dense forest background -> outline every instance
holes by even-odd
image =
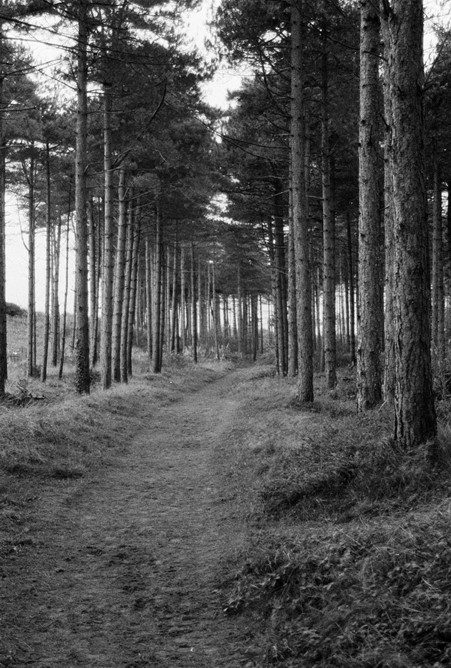
[[[436,26],[436,50],[426,72],[422,61],[423,17],[421,3],[320,2],[223,1],[216,10],[211,41],[218,56],[249,71],[226,113],[206,103],[201,84],[214,76],[215,58],[205,59],[182,43],[183,20],[197,3],[113,2],[36,2],[4,3],[1,8],[0,165],[2,252],[4,258],[5,191],[15,192],[28,219],[26,244],[28,253],[27,374],[46,380],[49,364],[62,376],[69,346],[75,365],[75,386],[81,394],[90,390],[93,369],[99,369],[102,387],[127,380],[132,371],[132,345],[146,346],[150,369],[160,372],[164,354],[231,356],[257,356],[272,350],[278,374],[298,377],[298,401],[313,402],[313,371],[324,371],[330,391],[335,388],[339,362],[356,365],[358,410],[364,411],[386,401],[395,403],[395,437],[407,447],[435,437],[434,395],[446,393],[449,382],[450,290],[450,227],[449,200],[450,32],[446,26]],[[7,377],[5,262],[0,267],[0,339],[3,393]],[[62,55],[57,63],[35,65],[26,43],[37,35],[44,45],[57,45]],[[35,281],[46,282],[42,351],[36,342]],[[35,237],[41,227],[46,235],[46,276],[36,276]],[[76,261],[74,294],[69,293],[68,267],[74,232]],[[73,333],[69,333],[67,312],[74,310]],[[401,54],[413,49],[409,70]]]

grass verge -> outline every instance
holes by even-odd
[[[451,548],[449,482],[450,440],[449,401],[439,404],[441,463],[432,467],[426,449],[409,455],[396,449],[390,438],[392,416],[387,406],[365,415],[355,414],[353,379],[342,375],[338,389],[331,395],[322,388],[322,379],[317,380],[316,404],[302,409],[292,401],[293,390],[288,381],[270,377],[268,369],[252,370],[239,391],[248,397],[241,411],[241,422],[247,426],[238,436],[240,445],[238,468],[251,467],[249,496],[253,507],[249,520],[252,535],[247,546],[230,565],[232,574],[224,585],[224,610],[231,615],[250,615],[260,623],[262,652],[261,665],[418,668],[428,666],[439,668],[451,665]]]

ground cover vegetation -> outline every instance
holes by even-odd
[[[425,72],[422,55],[423,9],[421,0],[381,2],[222,0],[214,24],[226,59],[252,69],[225,114],[204,101],[200,86],[214,72],[199,55],[181,47],[177,14],[169,2],[71,2],[0,2],[0,461],[6,518],[16,493],[23,496],[30,478],[38,486],[54,479],[81,479],[87,470],[109,462],[140,429],[144,403],[149,416],[154,404],[175,401],[208,382],[233,365],[260,359],[260,365],[240,371],[235,391],[243,398],[229,439],[235,462],[229,474],[247,516],[247,547],[227,561],[220,586],[224,612],[247,619],[265,649],[254,665],[445,666],[450,662],[449,531],[451,271],[450,158],[450,31],[438,27],[435,57]],[[20,197],[28,220],[29,289],[27,315],[5,301],[5,189]],[[66,59],[51,76],[62,79],[74,96],[43,90],[30,55],[22,47],[30,30],[50,42],[58,32],[68,38],[59,44]],[[46,232],[45,310],[35,312],[35,236],[41,226]],[[75,295],[68,293],[72,233],[75,237]],[[14,529],[14,511],[3,537]]]

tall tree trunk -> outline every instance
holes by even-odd
[[[324,298],[323,311],[324,353],[324,363],[327,387],[332,390],[337,384],[336,361],[336,348],[335,261],[335,217],[331,179],[331,162],[329,132],[329,70],[327,49],[326,26],[326,18],[324,18],[323,30],[322,75],[321,135],[321,167],[322,189],[323,229],[323,294]]]
[[[190,248],[190,257],[191,261],[190,282],[191,324],[191,341],[193,353],[193,360],[196,364],[198,360],[198,353],[197,348],[198,344],[197,337],[197,321],[196,312],[195,269],[195,262],[194,245],[191,241]]]
[[[172,314],[171,325],[171,329],[170,348],[171,352],[177,352],[177,337],[176,333],[177,315],[177,250],[178,246],[177,242],[174,242],[173,257],[172,289],[172,295],[171,310]]]
[[[98,332],[98,294],[97,267],[98,257],[96,239],[97,236],[94,221],[94,215],[92,197],[88,201],[88,214],[89,236],[89,265],[90,313],[91,325],[90,329],[91,337],[90,347],[91,353],[91,363],[93,367],[97,364],[98,358],[98,348],[97,344]]]
[[[122,294],[121,301],[122,301],[121,310],[120,332],[118,336],[119,373],[119,380],[124,383],[128,383],[128,343],[130,304],[132,297],[133,263],[133,257],[135,230],[135,219],[132,204],[130,201],[128,212],[128,219],[123,262],[123,269],[124,273]]]
[[[112,371],[114,381],[120,382],[121,378],[121,341],[125,278],[126,256],[127,221],[125,195],[125,168],[121,167],[119,174],[118,197],[119,204],[118,217],[118,225],[114,279],[113,311],[112,332]]]
[[[58,366],[58,359],[60,339],[60,313],[59,296],[60,274],[61,241],[62,225],[62,217],[59,213],[56,234],[54,238],[53,263],[52,300],[51,318],[52,322],[51,333],[52,331],[51,342],[51,362],[53,367]]]
[[[354,264],[352,239],[351,220],[350,212],[347,210],[346,217],[346,226],[347,242],[348,256],[349,278],[349,290],[350,312],[350,331],[351,357],[352,363],[355,364],[356,360],[356,350],[355,327],[355,295],[354,272]]]
[[[86,180],[87,158],[87,59],[88,19],[87,0],[79,0],[77,52],[77,116],[76,139],[75,195],[76,229],[76,287],[77,301],[76,324],[76,351],[75,388],[80,393],[89,393],[90,389],[88,291],[87,242]]]
[[[147,328],[147,351],[149,363],[149,367],[151,367],[152,359],[152,328],[153,324],[152,319],[152,273],[151,262],[152,250],[149,238],[150,234],[149,230],[146,230],[145,241],[145,271],[146,293],[146,306]]]
[[[382,385],[380,324],[382,316],[382,308],[380,288],[381,226],[381,204],[380,181],[381,155],[379,151],[380,103],[380,93],[378,76],[380,41],[380,31],[379,14],[372,0],[361,0],[360,65],[360,113],[359,136],[359,296],[360,310],[357,357],[357,403],[359,412],[369,409],[380,403],[382,395]]]
[[[214,260],[211,266],[212,270],[212,307],[214,326],[214,331],[215,351],[216,357],[218,361],[220,360],[219,341],[219,318],[218,297],[216,293],[216,277],[215,264]]]
[[[46,140],[46,158],[45,162],[46,176],[46,260],[45,283],[45,297],[44,320],[44,329],[43,352],[41,371],[41,381],[45,382],[47,378],[47,371],[50,331],[50,310],[51,266],[51,251],[52,229],[51,224],[52,220],[51,211],[51,185],[50,162],[50,151],[49,142]]]
[[[153,328],[152,333],[153,337],[152,346],[152,369],[154,373],[161,373],[161,310],[162,280],[161,259],[162,253],[162,237],[161,214],[157,205],[156,216],[156,228],[154,254],[153,271],[154,278],[152,289],[153,300],[152,323]]]
[[[288,312],[288,349],[289,353],[288,364],[288,374],[293,377],[297,375],[298,369],[298,352],[297,329],[296,300],[296,281],[295,276],[296,272],[294,246],[293,225],[293,221],[291,201],[291,188],[290,191],[290,202],[289,227],[290,225],[288,240],[288,296],[287,300]]]
[[[441,182],[437,157],[435,155],[434,162],[433,185],[433,223],[432,246],[432,349],[435,374],[441,379],[444,370],[446,354],[445,341],[444,298],[444,261],[443,236]]]
[[[299,357],[298,383],[297,394],[301,403],[313,401],[313,346],[311,293],[310,248],[308,221],[307,191],[305,185],[304,117],[303,82],[303,72],[302,33],[301,18],[303,14],[303,1],[291,0],[291,147],[292,207],[296,271],[298,345]]]
[[[237,351],[240,356],[243,352],[243,323],[242,300],[242,288],[241,269],[241,265],[239,265],[237,275],[237,308],[236,306],[237,314]]]
[[[140,219],[138,214],[135,210],[134,221],[135,220],[133,237],[132,260],[130,286],[129,311],[128,316],[128,328],[126,340],[127,344],[126,360],[128,377],[131,377],[133,372],[132,365],[133,336],[134,328],[136,321],[136,313],[138,277],[139,259],[140,225]]]
[[[180,278],[181,282],[180,295],[180,318],[181,352],[183,352],[186,346],[186,287],[185,264],[185,249],[183,243],[181,244],[180,263]]]
[[[385,297],[384,320],[384,374],[383,393],[385,402],[393,402],[395,387],[395,338],[394,329],[396,306],[396,294],[394,244],[394,218],[395,214],[393,196],[393,162],[392,139],[392,116],[388,74],[388,62],[384,57],[383,72],[384,106],[385,124],[384,155],[384,236],[385,258]],[[386,46],[389,42],[389,36],[387,23],[383,20],[381,24],[383,41]]]
[[[34,142],[31,142],[31,149],[30,164],[28,181],[29,191],[29,222],[28,245],[28,299],[27,322],[27,347],[28,351],[27,356],[27,373],[30,378],[35,375],[36,368],[35,349],[35,327],[36,323],[35,314],[35,191],[35,170],[34,147]]]
[[[103,389],[107,389],[111,386],[112,378],[112,310],[114,263],[114,232],[113,209],[113,174],[111,153],[112,149],[111,130],[111,109],[112,105],[110,88],[105,85],[104,92],[103,131],[104,153],[104,244],[102,256],[102,292],[100,360],[102,383]]]
[[[69,251],[70,229],[71,205],[71,194],[69,190],[69,197],[67,218],[66,233],[65,262],[65,279],[63,303],[63,317],[62,328],[61,351],[60,363],[58,377],[62,380],[64,367],[67,335],[67,310],[68,302],[69,280]]]
[[[280,179],[275,179],[274,206],[274,237],[276,284],[276,291],[278,310],[279,333],[280,363],[282,374],[287,376],[288,370],[288,335],[287,302],[287,288],[284,233],[283,206],[283,200],[281,192],[282,185]]]
[[[5,215],[6,166],[6,140],[4,130],[4,121],[3,110],[5,106],[4,99],[4,91],[3,52],[4,46],[3,23],[0,17],[0,397],[4,395],[5,391],[5,385],[7,378],[7,330],[6,309],[5,286],[5,228],[6,224]],[[0,12],[4,4],[4,0],[0,0]]]
[[[430,340],[430,277],[424,165],[424,126],[422,106],[422,94],[424,77],[422,44],[423,36],[423,0],[393,0],[383,3],[382,14],[389,38],[387,48],[389,94],[392,106],[394,230],[395,254],[395,275],[398,294],[395,317],[395,439],[402,448],[413,448],[436,436],[436,417],[432,387]]]

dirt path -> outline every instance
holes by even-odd
[[[233,396],[233,373],[171,405],[156,408],[152,417],[146,419],[142,432],[111,465],[79,481],[60,482],[47,489],[30,519],[30,532],[6,570],[5,620],[0,665],[67,666],[134,666],[201,667],[254,665],[250,631],[242,626],[242,621],[222,614],[217,584],[224,557],[239,549],[245,533],[239,507],[228,484],[228,441],[239,401]]]

